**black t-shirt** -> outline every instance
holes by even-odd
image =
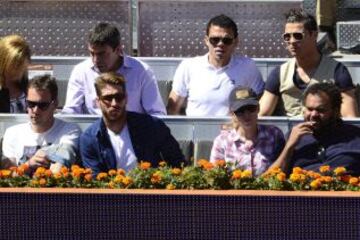
[[[335,85],[339,87],[341,91],[346,91],[354,88],[354,84],[353,84],[351,76],[348,70],[343,64],[339,62],[336,66],[334,73],[334,75]],[[280,66],[278,66],[274,69],[273,69],[269,75],[265,84],[265,90],[266,90],[278,96],[280,96]],[[306,90],[307,84],[301,80],[296,70],[295,70],[293,78],[294,85],[298,88],[302,90]]]

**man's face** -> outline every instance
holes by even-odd
[[[333,124],[339,117],[337,111],[332,108],[329,96],[325,92],[320,92],[317,94],[308,94],[305,100],[304,117],[305,121],[313,122],[313,128],[314,132],[320,132]]]
[[[317,32],[312,31],[312,32],[305,30],[304,25],[303,23],[287,23],[285,26],[285,30],[283,35],[283,39],[285,43],[286,47],[289,52],[293,57],[300,56],[307,56],[309,53],[308,49],[315,49],[317,36]]]
[[[213,25],[211,25],[209,31],[208,36],[205,37],[205,42],[209,50],[209,56],[210,60],[219,61],[228,61],[233,53],[238,43],[238,38],[234,38],[234,34],[232,30],[227,28],[223,28],[219,26]]]
[[[106,72],[112,71],[116,71],[120,60],[120,56],[122,55],[121,45],[119,43],[119,46],[114,49],[111,46],[107,45],[93,45],[89,44],[88,47],[92,60],[93,64],[98,68],[101,73]]]
[[[40,90],[33,88],[29,88],[27,94],[27,108],[29,117],[31,122],[33,126],[40,128],[45,128],[51,127],[52,122],[54,117],[53,115],[56,109],[57,105],[57,101],[52,99],[50,91],[46,90]]]
[[[126,93],[123,91],[122,87],[114,85],[108,84],[107,83],[103,89],[101,89],[101,95],[97,99],[98,104],[102,112],[104,118],[109,122],[114,122],[118,121],[124,117],[125,115],[127,99]]]

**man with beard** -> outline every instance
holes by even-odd
[[[28,165],[30,175],[37,167],[49,167],[54,172],[58,172],[61,166],[70,167],[75,161],[77,157],[78,139],[80,135],[80,129],[76,124],[63,121],[54,117],[54,113],[57,107],[58,101],[58,90],[55,78],[48,75],[34,77],[28,84],[26,103],[30,122],[13,126],[7,129],[4,135],[2,148],[3,152],[2,167],[5,168],[22,164]]]
[[[260,100],[260,116],[265,116],[274,114],[278,115],[295,116],[301,116],[302,112],[302,95],[308,86],[318,82],[333,82],[341,91],[342,99],[342,103],[340,111],[342,117],[354,117],[358,116],[357,105],[355,95],[355,88],[353,84],[352,79],[347,69],[342,63],[338,62],[331,58],[321,54],[317,48],[317,39],[318,33],[317,24],[315,18],[302,10],[291,9],[286,16],[285,32],[282,37],[286,47],[292,57],[289,61],[274,69],[270,74],[266,82],[264,93]]]
[[[166,115],[166,110],[159,91],[156,78],[148,65],[140,61],[125,54],[120,41],[120,34],[118,29],[114,25],[102,22],[96,25],[91,31],[88,38],[88,47],[91,57],[85,60],[74,67],[69,80],[65,105],[62,112],[74,114],[101,114],[101,110],[97,106],[94,85],[95,80],[101,73],[113,71],[124,76],[127,80],[126,85],[129,101],[127,105],[127,110],[131,111],[156,115]]]
[[[168,103],[168,114],[179,114],[185,102],[187,102],[186,115],[191,116],[225,116],[229,114],[229,104],[228,97],[231,91],[234,87],[241,86],[251,88],[259,97],[262,93],[264,88],[264,83],[261,74],[252,59],[234,54],[236,48],[239,42],[237,25],[232,19],[224,15],[214,16],[208,23],[204,40],[209,52],[205,55],[187,59],[182,62],[177,69],[174,76],[172,90],[170,93]]]
[[[96,101],[102,113],[102,117],[90,126],[80,137],[80,151],[84,167],[91,168],[95,176],[101,172],[106,172],[111,169],[122,169],[128,171],[136,167],[137,163],[141,161],[145,161],[150,162],[152,166],[156,167],[160,161],[165,161],[172,166],[178,166],[186,162],[177,142],[171,134],[169,129],[161,120],[149,115],[126,111],[126,105],[128,101],[128,96],[126,92],[124,77],[111,72],[101,74],[95,81],[95,86],[97,97]]]
[[[340,111],[342,100],[340,91],[335,85],[328,83],[319,83],[309,86],[304,95],[303,101],[304,107],[304,118],[305,122],[294,126],[289,136],[286,144],[281,154],[272,167],[281,167],[288,173],[294,167],[300,167],[307,170],[318,171],[320,166],[325,165],[329,165],[332,169],[341,166],[346,168],[349,174],[354,175],[360,175],[360,128],[343,122],[340,117]]]

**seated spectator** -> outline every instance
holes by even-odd
[[[95,176],[100,172],[106,172],[111,169],[122,169],[128,171],[136,167],[139,161],[144,161],[150,162],[155,168],[160,161],[166,161],[173,166],[180,166],[185,160],[177,142],[171,134],[169,129],[161,120],[149,115],[126,111],[126,105],[128,101],[124,78],[120,75],[113,73],[103,73],[96,79],[95,86],[97,97],[97,103],[102,112],[102,118],[93,123],[80,137],[80,151],[84,167],[91,168]]]
[[[27,68],[30,62],[31,54],[30,48],[26,41],[20,35],[9,35],[0,39],[0,112],[5,113],[22,113],[26,112],[26,106],[25,102],[26,98],[26,91],[28,80]]]
[[[319,167],[323,165],[329,165],[332,169],[341,166],[346,168],[348,173],[356,176],[360,175],[360,128],[343,122],[340,117],[341,102],[342,103],[340,90],[334,85],[329,83],[318,83],[308,87],[304,95],[303,103],[305,107],[304,112],[304,118],[305,122],[294,126],[289,136],[286,144],[280,156],[273,165],[275,167],[282,167],[288,174],[293,167],[300,167],[307,170],[319,171]]]
[[[233,128],[231,129],[223,130],[220,135],[215,138],[210,157],[210,161],[222,160],[233,163],[235,166],[245,170],[251,170],[253,175],[257,176],[264,172],[278,157],[285,143],[284,137],[282,131],[275,126],[267,125],[257,125],[259,106],[256,94],[251,89],[242,87],[237,87],[230,92],[229,101]]]
[[[99,23],[91,30],[88,40],[88,47],[91,57],[75,66],[71,74],[68,85],[65,105],[62,112],[76,114],[102,114],[96,103],[96,93],[94,87],[95,80],[101,73],[113,71],[122,75],[127,79],[126,86],[129,101],[126,108],[130,111],[155,115],[166,115],[166,110],[159,91],[156,78],[150,68],[144,63],[136,59],[126,55],[123,51],[120,39],[120,34],[117,28],[113,25],[106,23]]]
[[[283,38],[289,52],[293,58],[273,70],[267,79],[264,93],[260,101],[260,116],[265,116],[273,114],[277,105],[279,109],[276,109],[276,115],[297,116],[301,116],[302,112],[302,95],[306,88],[315,83],[322,82],[331,82],[340,88],[343,101],[341,108],[341,115],[344,117],[354,117],[358,116],[357,105],[355,95],[355,89],[350,75],[346,67],[342,64],[327,56],[321,55],[317,47],[317,39],[318,33],[317,24],[314,17],[301,10],[296,10],[292,9],[286,16],[285,32]]]
[[[236,48],[239,42],[237,25],[232,19],[224,15],[220,15],[213,18],[208,22],[204,41],[209,50],[206,55],[184,60],[177,69],[174,76],[172,90],[170,93],[167,107],[169,114],[179,114],[185,102],[187,102],[186,115],[191,116],[225,116],[229,114],[229,107],[228,98],[229,94],[234,87],[239,86],[252,88],[258,95],[262,94],[264,87],[264,83],[262,77],[253,60],[242,56],[238,56],[234,54]]]
[[[58,90],[55,78],[48,75],[34,77],[29,83],[27,94],[27,109],[30,122],[13,126],[7,129],[4,133],[2,150],[3,152],[2,167],[5,168],[22,164],[27,164],[29,167],[29,174],[40,166],[49,168],[54,172],[60,171],[61,166],[69,167],[76,159],[76,154],[78,146],[78,139],[80,135],[80,129],[76,124],[70,123],[54,118],[54,113],[57,107],[58,101]]]

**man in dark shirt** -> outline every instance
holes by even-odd
[[[317,25],[314,17],[300,10],[291,10],[286,17],[285,33],[283,35],[283,39],[289,52],[293,58],[273,70],[270,74],[266,82],[264,93],[260,101],[260,116],[265,116],[274,114],[275,109],[278,104],[277,115],[298,116],[302,115],[302,94],[307,87],[318,82],[333,82],[341,91],[342,98],[341,113],[342,117],[354,117],[358,116],[357,106],[355,96],[355,89],[350,75],[347,69],[343,64],[323,55],[321,55],[317,48],[317,33],[318,35]]]
[[[305,122],[294,126],[290,133],[286,144],[282,152],[279,157],[271,167],[282,167],[288,174],[293,167],[300,167],[307,170],[318,171],[320,166],[325,165],[329,165],[332,169],[341,166],[346,168],[349,174],[360,176],[360,128],[343,122],[340,117],[340,107],[342,102],[340,90],[334,84],[326,83],[318,83],[308,87],[304,95],[303,103],[305,107],[304,114],[304,118]]]

